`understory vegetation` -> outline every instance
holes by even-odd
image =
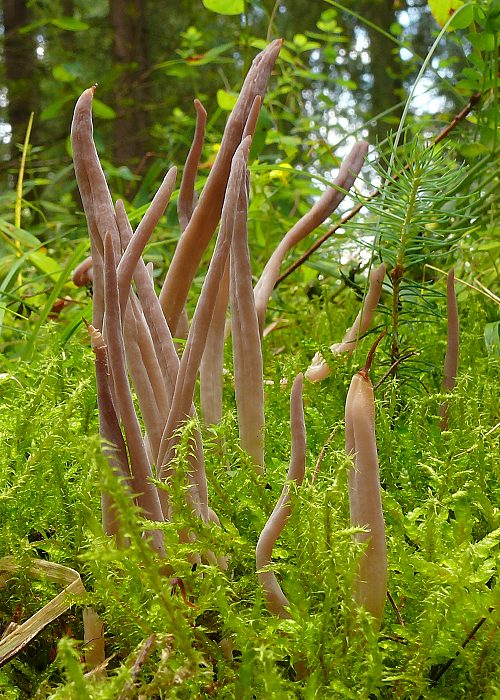
[[[0,697],[8,699],[90,700],[182,698],[387,698],[445,700],[500,697],[497,566],[500,536],[500,299],[499,295],[497,48],[500,8],[494,1],[463,4],[454,23],[447,16],[405,99],[393,132],[372,146],[354,187],[342,180],[350,194],[335,214],[330,210],[286,252],[270,298],[263,303],[264,320],[237,308],[243,298],[244,256],[234,252],[236,234],[248,228],[248,290],[255,290],[283,236],[327,196],[346,148],[368,136],[360,121],[337,141],[335,152],[306,114],[316,95],[302,90],[297,39],[285,41],[256,122],[261,96],[251,97],[231,154],[212,122],[194,167],[193,202],[172,178],[172,201],[144,250],[144,283],[131,273],[124,293],[120,266],[136,241],[99,223],[106,200],[86,191],[90,158],[73,131],[73,154],[93,246],[74,183],[65,191],[66,169],[45,179],[30,164],[29,127],[11,189],[0,197],[0,326],[2,350],[0,380]],[[203,406],[203,376],[179,416],[149,417],[141,387],[132,376],[131,406],[140,423],[151,472],[144,480],[162,505],[155,518],[116,468],[117,452],[106,438],[111,416],[124,440],[126,463],[134,479],[134,457],[110,348],[133,348],[124,319],[132,304],[156,352],[160,331],[143,288],[153,289],[166,318],[162,342],[175,358],[169,406],[173,412],[179,384],[215,304],[199,309],[224,236],[233,235],[220,270],[218,291],[229,276],[219,335],[224,339],[221,420],[207,420]],[[380,621],[355,594],[369,546],[370,521],[356,522],[352,481],[362,449],[349,449],[351,421],[345,402],[354,375],[374,386],[376,446],[387,555],[387,601]],[[201,252],[187,300],[180,299],[176,322],[160,291],[177,246],[187,245],[196,210],[203,212],[218,152],[227,170],[218,202],[222,217],[217,240]],[[436,115],[412,116],[409,108],[437,47],[447,37],[470,48],[467,65],[453,76],[455,106]],[[104,159],[103,167],[113,197],[109,210],[137,229],[170,163],[155,163],[143,178],[119,171]],[[255,429],[264,442],[263,460],[243,447],[244,400],[263,395],[265,424]],[[256,567],[256,547],[278,501],[287,514],[267,567]],[[303,381],[302,400],[306,433],[304,478],[296,476],[299,383],[312,364],[322,369],[321,381]],[[262,359],[260,384],[242,384],[241,367],[249,356]],[[286,600],[276,613],[262,574],[273,572]],[[77,286],[70,275],[92,252],[94,277]],[[193,464],[207,475],[208,503],[198,506]],[[184,125],[191,139],[202,118],[199,105]],[[193,332],[180,331],[184,302]],[[238,351],[238,322],[251,341]],[[110,380],[99,380],[99,348]],[[233,109],[242,81],[225,95]],[[159,418],[159,445],[154,446],[150,426]],[[223,329],[228,297],[233,327]],[[381,274],[374,304],[371,299],[375,271]],[[335,22],[336,2],[320,22]],[[458,372],[453,367],[453,340],[458,343]],[[99,109],[93,115],[99,149]],[[268,42],[255,38],[251,45],[262,50]],[[307,39],[324,47],[319,34]],[[135,361],[126,355],[130,376]]]

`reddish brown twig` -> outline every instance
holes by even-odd
[[[484,623],[487,621],[487,617],[482,617],[475,625],[461,644],[460,649],[456,652],[455,656],[451,658],[444,664],[440,666],[431,673],[431,687],[434,687],[460,654],[461,650],[465,648],[474,638],[476,634]],[[493,608],[489,608],[488,612],[492,612]]]

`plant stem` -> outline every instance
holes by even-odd
[[[422,181],[422,171],[419,167],[413,178],[408,203],[406,207],[405,216],[401,230],[401,235],[397,253],[396,264],[390,275],[392,280],[393,288],[391,320],[392,326],[391,365],[397,362],[399,358],[399,342],[398,331],[399,327],[400,295],[401,282],[405,271],[405,264],[406,250],[409,240],[413,214],[416,204],[418,190]],[[397,367],[397,364],[394,368],[394,374]]]

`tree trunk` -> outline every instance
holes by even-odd
[[[37,92],[34,88],[36,65],[35,43],[33,33],[22,33],[18,30],[32,21],[31,13],[27,0],[3,0],[4,48],[4,61],[8,90],[8,117],[11,127],[11,157],[16,155],[15,144],[23,142],[29,117],[31,112],[37,112],[38,103]]]
[[[145,81],[145,77],[149,64],[146,36],[146,21],[145,0],[110,0],[110,20],[113,32],[113,61],[117,75],[114,91],[114,105],[117,115],[114,133],[114,159],[117,164],[129,164],[140,160],[144,154],[147,142],[147,133],[148,121],[147,117],[148,91]]]
[[[376,116],[393,106],[400,99],[398,95],[402,88],[402,80],[399,69],[400,63],[398,50],[393,41],[371,27],[367,25],[365,28],[368,34],[370,42],[370,71],[373,77],[373,84],[371,90],[371,115]],[[373,0],[364,3],[361,11],[364,17],[389,34],[391,25],[397,20],[394,0]],[[381,118],[370,129],[370,139],[373,143],[382,141],[387,135],[388,127]],[[391,120],[401,117],[402,107],[390,113]]]

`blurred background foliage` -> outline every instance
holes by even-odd
[[[24,320],[35,312],[44,319],[61,311],[78,318],[88,303],[61,275],[77,240],[86,240],[86,227],[73,174],[68,133],[76,97],[89,85],[99,84],[94,106],[95,140],[114,196],[124,197],[132,219],[136,222],[166,169],[174,164],[182,168],[194,130],[193,98],[198,97],[209,111],[207,139],[198,177],[201,188],[217,151],[223,126],[253,56],[270,39],[284,36],[285,42],[260,119],[252,151],[253,183],[250,231],[255,273],[259,273],[273,246],[332,178],[342,156],[355,139],[364,138],[372,144],[371,162],[391,151],[389,132],[397,130],[411,87],[416,86],[403,125],[410,143],[417,133],[427,142],[437,135],[476,94],[480,103],[447,139],[452,158],[475,169],[474,189],[489,193],[480,202],[482,222],[464,244],[465,262],[471,264],[471,250],[488,262],[483,285],[498,281],[498,269],[490,264],[500,245],[494,235],[496,174],[492,176],[497,146],[496,57],[500,10],[499,0],[477,0],[458,13],[455,26],[441,36],[430,56],[429,51],[438,34],[451,6],[458,8],[461,2],[410,0],[253,0],[3,0],[0,72],[0,328],[5,343],[17,339]],[[347,275],[361,263],[356,227],[331,240],[291,280],[314,285],[319,275],[334,284],[342,284],[341,265]],[[179,232],[172,205],[166,223],[149,250],[162,277]],[[366,193],[381,180],[368,166],[364,172]],[[55,299],[49,299],[57,280],[62,287]],[[372,225],[369,214],[364,215],[365,230]],[[427,67],[414,84],[427,56]],[[34,122],[26,139],[31,112]]]

